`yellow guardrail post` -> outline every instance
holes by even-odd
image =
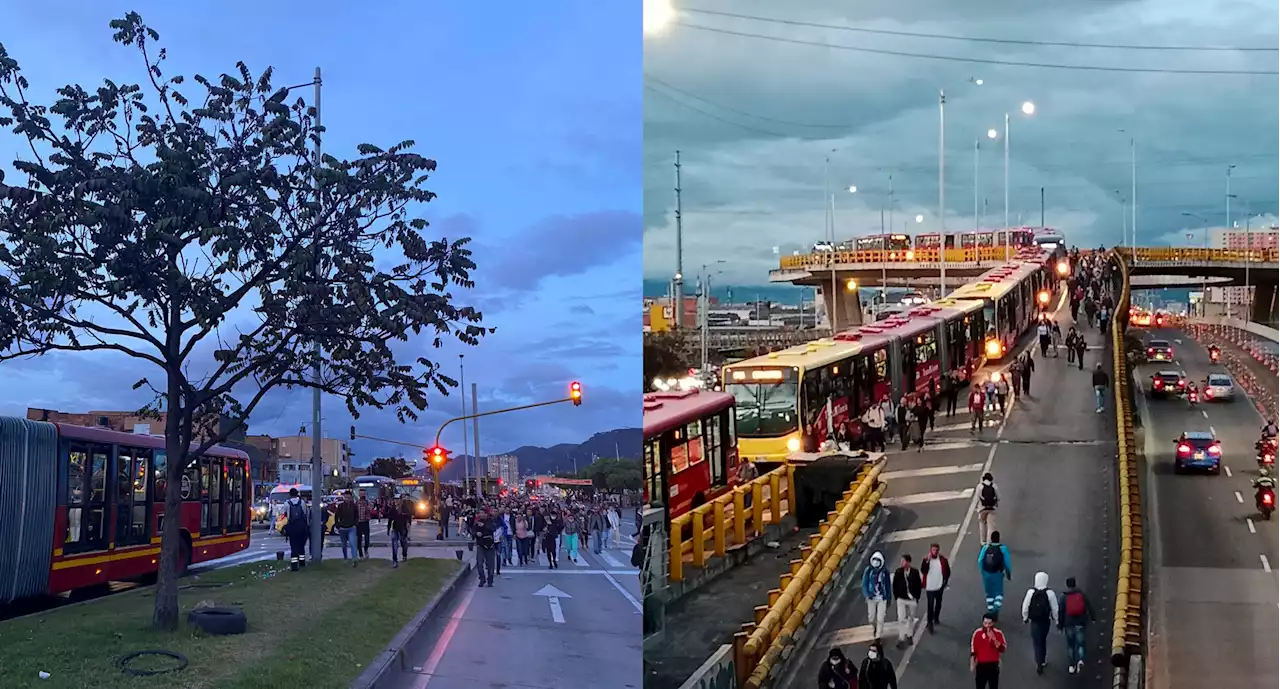
[[[745,543],[747,539],[746,534],[746,523],[745,492],[749,487],[745,489],[740,486],[734,490],[733,497],[733,507],[734,539],[735,543]]]
[[[724,502],[717,500],[714,504],[713,541],[713,554],[718,557],[723,557],[726,552],[726,511]]]
[[[1136,462],[1133,426],[1132,390],[1129,378],[1122,317],[1128,313],[1130,298],[1129,260],[1211,260],[1230,259],[1231,255],[1204,250],[1192,251],[1178,249],[1170,250],[1138,249],[1131,258],[1128,251],[1112,251],[1112,257],[1121,272],[1121,293],[1117,301],[1115,313],[1120,315],[1113,319],[1110,332],[1113,355],[1113,391],[1117,429],[1117,480],[1120,508],[1120,548],[1112,629],[1112,661],[1117,681],[1125,674],[1121,669],[1127,666],[1128,656],[1141,648],[1141,617],[1143,605],[1143,527],[1139,477]]]
[[[670,581],[683,581],[683,549],[681,535],[683,523],[683,517],[671,521],[670,528],[670,539],[668,543],[668,576]]]
[[[781,477],[775,472],[771,472],[768,476],[770,492],[769,500],[770,504],[770,523],[775,525],[781,523],[782,518],[781,509]]]

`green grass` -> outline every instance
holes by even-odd
[[[42,689],[94,687],[100,689],[160,687],[192,689],[219,688],[305,687],[315,689],[347,687],[413,616],[435,596],[461,564],[452,560],[415,558],[392,570],[388,561],[368,560],[355,569],[334,558],[296,573],[289,573],[287,563],[263,562],[244,565],[185,579],[179,585],[228,583],[225,587],[180,590],[182,626],[170,634],[149,629],[154,596],[147,590],[114,595],[85,604],[0,623],[0,688],[32,687]],[[186,625],[186,612],[204,600],[244,608],[249,624],[247,634],[216,637],[203,634]],[[181,672],[142,678],[124,675],[114,662],[123,654],[144,649],[163,649],[185,654],[191,663]],[[48,680],[38,679],[40,670],[52,674]]]

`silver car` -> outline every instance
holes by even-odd
[[[1207,377],[1203,392],[1205,401],[1232,401],[1235,396],[1235,388],[1232,379],[1227,375],[1223,373],[1211,373]]]

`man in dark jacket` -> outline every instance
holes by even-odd
[[[334,515],[336,528],[339,533],[344,560],[348,558],[348,550],[350,546],[350,558],[354,568],[358,562],[358,553],[355,540],[355,532],[358,519],[357,507],[349,491],[335,509]]]
[[[1064,634],[1068,647],[1069,661],[1068,672],[1074,674],[1083,672],[1086,646],[1086,631],[1088,623],[1096,621],[1096,615],[1088,597],[1077,588],[1075,577],[1067,577],[1066,582],[1066,590],[1062,593],[1059,605],[1058,627]]]
[[[497,522],[490,518],[487,509],[482,508],[471,529],[475,542],[480,581],[480,587],[492,587],[494,578],[497,558]]]
[[[847,659],[839,647],[832,647],[829,652],[828,662],[823,664],[819,671],[818,682],[819,689],[858,689],[858,680],[857,669],[851,661]]]
[[[918,603],[922,593],[923,584],[920,572],[912,566],[912,557],[908,554],[903,554],[901,566],[894,571],[892,577],[893,597],[895,601],[899,626],[898,648],[903,647],[913,642],[913,636],[917,618]]]
[[[859,689],[897,689],[898,686],[894,666],[888,659],[884,657],[883,647],[880,641],[876,640],[872,642],[868,651],[868,656],[862,661],[859,673]]]
[[[398,567],[398,554],[403,554],[402,559],[407,560],[407,554],[409,526],[413,516],[413,507],[411,502],[407,497],[400,500],[391,500],[384,513],[387,521],[387,532],[390,536],[390,540],[393,568]]]
[[[948,559],[941,554],[939,544],[935,543],[930,546],[929,554],[924,558],[920,569],[926,601],[926,612],[927,628],[931,634],[939,621],[943,596],[951,574]]]
[[[286,521],[283,528],[283,534],[288,538],[290,546],[290,571],[297,571],[301,567],[305,567],[306,562],[304,554],[307,540],[310,532],[310,509],[302,502],[297,488],[290,488],[288,501],[286,503]]]

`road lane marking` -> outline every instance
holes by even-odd
[[[561,608],[560,598],[572,598],[572,596],[562,591],[550,584],[546,585],[531,595],[545,597],[548,602],[553,620],[556,623],[564,624],[565,620],[562,607]]]
[[[1208,420],[1208,416],[1207,411],[1202,409],[1201,412],[1204,418]]]
[[[613,586],[617,590],[628,600],[634,608],[637,614],[641,614],[643,609],[641,602],[634,597],[625,587],[612,576],[605,572],[605,577]]]
[[[980,493],[975,491],[948,555],[948,559],[951,563],[956,561],[976,510]],[[984,463],[980,469],[984,474],[990,472],[995,458],[996,452],[1005,430],[1007,421],[1020,395],[1015,394],[1011,396],[1000,425],[997,430],[996,439],[997,443],[992,445]],[[909,646],[897,667],[897,673],[899,680],[903,677],[916,649],[923,640],[922,630],[924,622],[922,621],[913,632],[913,637],[920,641]],[[1060,313],[1065,302],[1065,289],[1055,312],[1055,317]]]
[[[1247,525],[1248,529],[1251,534],[1256,534],[1256,526],[1251,518],[1246,518]]]
[[[979,444],[974,440],[961,440],[963,441],[948,442],[933,444],[926,442],[921,449],[914,447],[914,443],[905,450],[897,448],[892,448],[885,454],[898,454],[914,452],[946,451],[971,448]]]
[[[1238,503],[1243,504],[1243,499],[1241,493],[1235,490],[1234,494],[1235,498],[1236,498]]]
[[[871,623],[859,626],[841,629],[830,633],[823,641],[826,647],[841,647],[871,642],[875,637]],[[882,626],[881,633],[881,638],[889,638],[891,633],[897,633],[903,625],[898,620],[890,621],[886,620]]]
[[[960,490],[950,490],[918,493],[881,499],[881,504],[889,506],[895,506],[928,503],[971,498],[974,491],[973,487]]]
[[[1228,467],[1224,465],[1224,469],[1226,474],[1228,478],[1232,478],[1232,473],[1229,467]]]
[[[980,463],[944,466],[892,471],[882,473],[881,480],[887,481],[902,479],[984,471],[985,464]]]
[[[617,569],[624,569],[624,565],[613,557],[608,551],[602,551],[599,556],[605,563],[606,567]]]
[[[463,598],[447,623],[420,674],[413,683],[413,689],[427,689],[447,649],[451,643],[478,587],[468,587]]]
[[[961,528],[960,523],[942,526],[923,527],[890,532],[881,537],[884,542],[898,542],[927,539],[957,533]]]
[[[1270,573],[1272,569],[1268,559],[1265,554],[1261,554],[1260,558],[1263,568],[1265,572]]]
[[[1213,425],[1209,425],[1209,429],[1212,435],[1216,436],[1217,434],[1215,429]]]

